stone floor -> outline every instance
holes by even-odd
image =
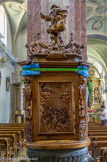
[[[30,162],[30,161],[27,156],[26,152],[26,148],[22,148],[24,149],[20,151],[18,155],[19,156],[14,157],[14,159],[9,162]]]

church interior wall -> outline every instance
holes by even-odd
[[[14,50],[15,51],[14,54],[15,57],[19,58],[20,61],[23,61],[27,59],[27,51],[25,47],[25,45],[27,42],[27,28],[25,28],[21,30],[18,34],[15,45]]]
[[[7,24],[6,28],[7,27],[6,32],[7,38],[6,36],[7,41],[6,39],[6,45],[9,51],[12,53],[12,39],[11,30],[8,18],[7,16]]]
[[[21,61],[25,61],[27,58],[27,48],[26,50],[25,45],[27,42],[27,28],[25,28],[21,30],[18,34],[15,45],[14,49],[15,53],[14,51],[14,56],[18,58],[20,62]],[[21,77],[20,70],[21,72],[21,67],[17,64],[15,64],[15,70],[13,78],[13,83],[20,83],[21,82],[21,78],[20,75]]]
[[[13,69],[12,69],[11,65],[6,65],[6,63],[2,64],[1,62],[0,64],[1,79],[0,92],[0,123],[8,123],[9,121],[11,106],[11,93],[10,86],[12,82],[12,73]]]

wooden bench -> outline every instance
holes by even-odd
[[[10,140],[11,156],[14,156],[18,154],[18,150],[19,151],[23,148],[23,144],[25,139],[25,124],[20,123],[22,124],[17,123],[19,124],[15,123],[1,123],[0,126],[0,138],[4,138],[4,137],[9,139]]]
[[[100,158],[101,153],[99,152],[101,152],[100,148],[102,147],[106,147],[107,145],[107,141],[92,141],[92,154],[95,160],[99,155]]]
[[[9,138],[10,140],[10,147],[12,148],[11,151],[13,151],[12,154],[13,156],[17,155],[17,138],[16,134],[0,134],[0,138],[5,137],[5,138]]]
[[[17,144],[19,149],[22,149],[22,145],[23,141],[22,136],[22,132],[21,131],[17,131],[5,130],[0,130],[0,134],[12,134],[10,135],[15,134],[17,135]]]
[[[107,135],[107,131],[105,132],[100,132],[102,131],[98,132],[91,132],[87,134],[90,136],[106,136]]]
[[[23,147],[23,143],[25,138],[25,130],[26,129],[22,128],[17,127],[19,128],[15,127],[7,127],[9,128],[4,127],[0,127],[0,131],[21,131],[22,133],[22,138],[21,136],[22,140],[22,145]]]
[[[0,123],[0,129],[5,129],[10,130],[8,129],[12,130],[12,129],[20,131],[24,132],[23,133],[23,137],[22,137],[24,141],[24,138],[26,138],[26,131],[25,133],[26,128],[26,124],[22,123]]]
[[[100,150],[100,162],[107,162],[107,147],[101,147]]]
[[[102,140],[107,141],[107,136],[90,136],[88,137],[92,140],[90,141],[104,141]]]
[[[91,140],[91,145],[89,147],[89,151],[92,151],[92,155],[96,161],[96,158],[101,156],[101,152],[100,154],[101,150],[100,152],[101,147],[103,147],[107,146],[107,126],[101,126],[101,124],[99,123],[93,122],[89,122],[88,127],[88,133],[89,137]]]
[[[0,149],[1,147],[0,157],[2,157],[6,158],[6,161],[8,161],[8,159],[11,155],[10,143],[10,139],[8,138],[3,137],[5,138],[2,137],[2,139],[0,136]],[[4,150],[4,148],[5,148],[5,149]],[[1,158],[1,160],[2,160],[2,159]]]
[[[90,152],[94,149],[92,143],[94,141],[107,141],[107,136],[89,136],[89,137],[91,140],[91,145],[89,147],[89,152]]]

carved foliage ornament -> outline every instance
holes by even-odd
[[[83,140],[86,138],[86,78],[85,78],[82,76],[80,76],[80,85],[79,89],[80,93],[79,108],[79,121],[80,121],[79,125],[80,139]]]
[[[31,86],[32,78],[30,77],[25,77],[25,92],[26,100],[25,98],[26,102],[26,122],[30,124],[32,117],[32,95]]]
[[[25,104],[26,110],[26,122],[27,126],[26,124],[27,139],[28,142],[32,142],[32,127],[31,123],[32,117],[32,90],[31,92],[32,88],[31,90],[32,83],[31,85],[32,81],[32,77],[25,77],[25,96],[26,106]]]

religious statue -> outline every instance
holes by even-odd
[[[63,45],[63,41],[61,37],[61,32],[65,31],[66,27],[65,25],[66,23],[67,12],[68,13],[67,9],[62,9],[59,7],[55,5],[52,5],[50,14],[48,15],[50,16],[44,15],[41,13],[40,14],[42,19],[47,20],[45,21],[50,21],[51,23],[51,24],[47,30],[47,31],[50,35],[51,40],[55,41],[54,42],[54,46],[56,43],[60,43],[57,41],[59,40],[61,45]]]
[[[66,29],[66,20],[68,12],[68,10],[69,6],[67,6],[63,9],[55,4],[51,7],[49,15],[45,15],[41,13],[40,12],[41,19],[46,20],[44,21],[49,21],[51,23],[47,29],[47,32],[50,36],[50,40],[51,40],[49,44],[48,45],[41,42],[39,37],[37,40],[37,41],[32,42],[29,46],[28,43],[26,46],[29,50],[30,55],[32,56],[39,54],[47,54],[46,58],[67,58],[67,54],[74,55],[79,55],[78,57],[80,61],[82,59],[81,50],[84,49],[84,45],[79,45],[79,43],[73,41],[73,35],[71,32],[71,38],[68,44],[66,46],[64,43],[62,36],[62,31],[63,33]],[[39,34],[40,35],[38,32],[37,36],[37,38]]]
[[[99,90],[97,86],[94,90],[94,96],[95,100],[98,100],[99,98]]]

